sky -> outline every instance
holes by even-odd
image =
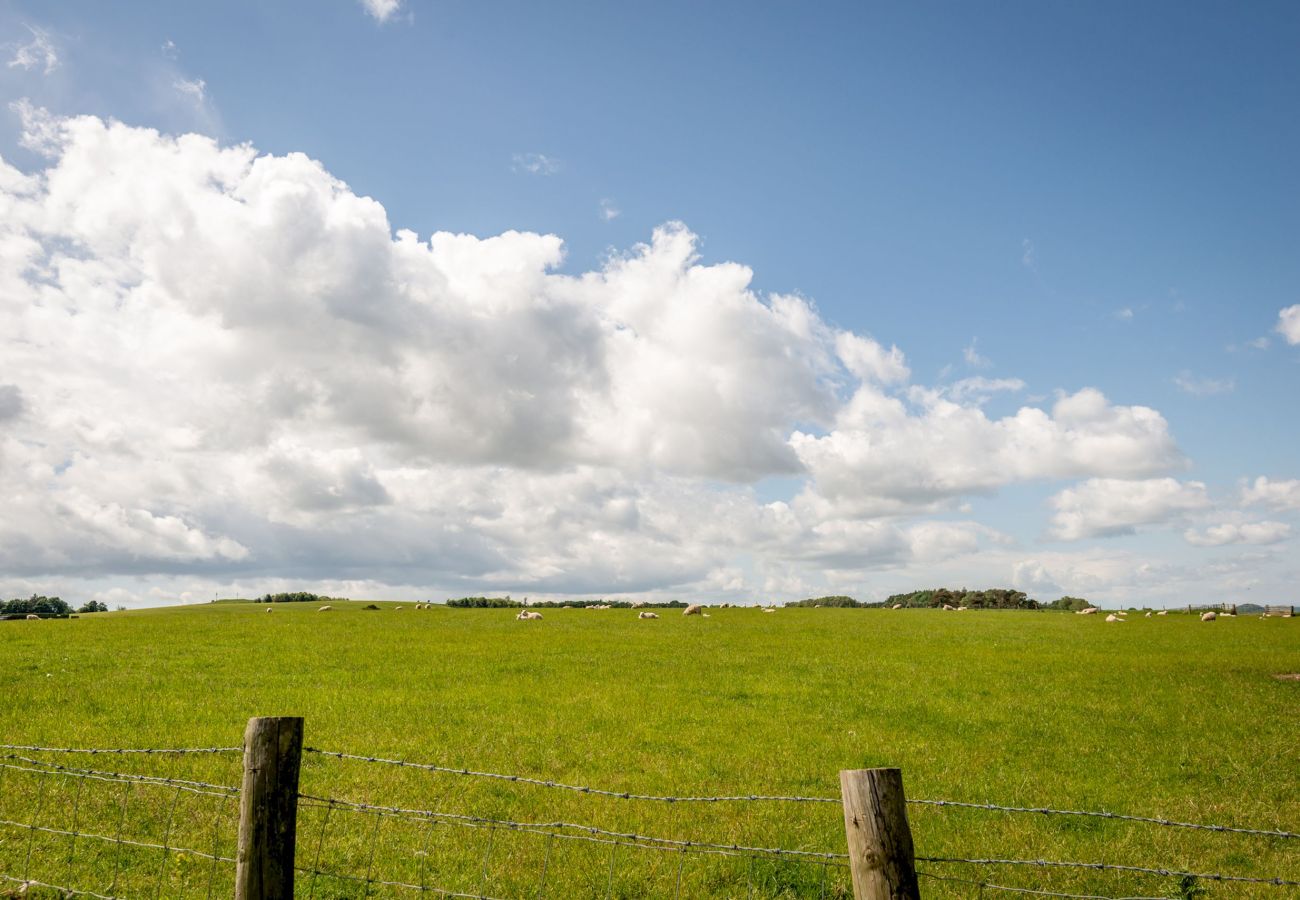
[[[867,601],[926,587],[1013,587],[1041,600],[1080,595],[1104,606],[1300,600],[1300,53],[1300,9],[1290,3],[603,3],[440,0],[291,0],[205,4],[0,1],[0,597],[40,593],[134,607],[299,589],[355,598],[434,599],[474,594],[758,603],[846,593]]]

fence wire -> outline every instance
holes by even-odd
[[[1144,897],[1134,896],[1112,897],[1108,895],[1104,895],[1069,893],[1002,885],[984,881],[977,881],[949,876],[945,876],[918,870],[916,875],[939,881],[960,883],[979,887],[981,891],[986,888],[999,891],[1057,898],[1070,898],[1070,900],[1168,900],[1168,897]]]
[[[60,776],[118,783],[130,783],[177,788],[195,793],[223,796],[239,793],[240,787],[192,780],[130,773],[109,772],[65,766],[10,754],[0,758],[26,763],[26,767],[0,762],[0,768],[41,775]]]
[[[58,753],[114,755],[133,754],[158,755],[209,754],[243,752],[243,747],[177,748],[82,748],[52,747],[32,745],[0,744],[0,750],[35,751]]]
[[[1087,869],[1103,871],[1120,871],[1156,875],[1164,877],[1179,877],[1201,879],[1209,881],[1263,884],[1278,886],[1300,886],[1300,881],[1286,879],[1279,877],[1259,877],[1237,876],[1214,873],[1200,873],[1123,864],[1078,862],[1068,861],[1009,859],[985,859],[918,856],[914,857],[918,861],[941,863],[953,863],[992,866],[997,865]]]
[[[122,900],[115,897],[86,890],[80,890],[52,884],[32,879],[22,879],[0,874],[0,880],[19,885],[18,892],[25,892],[29,888],[34,887],[57,891],[66,896],[78,896],[96,898],[96,900]]]
[[[733,844],[663,838],[610,830],[588,825],[560,821],[546,822],[525,822],[441,812],[432,810],[402,808],[352,802],[335,798],[326,798],[299,794],[300,798],[309,801],[309,805],[404,818],[444,822],[468,827],[499,828],[575,840],[582,840],[598,843],[616,843],[641,849],[675,852],[679,850],[737,856],[761,856],[771,858],[805,858],[823,861],[841,861],[849,859],[846,854],[776,848],[753,847]]]

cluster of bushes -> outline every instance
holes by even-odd
[[[63,617],[69,615],[74,611],[70,604],[60,598],[33,594],[30,598],[18,598],[8,601],[0,600],[0,617],[34,614],[45,616]],[[75,611],[81,613],[107,612],[109,608],[105,603],[91,600]]]
[[[1040,609],[1038,602],[1028,597],[1024,592],[1011,589],[997,588],[977,591],[937,588],[890,596],[885,601],[874,606],[893,606],[900,603],[903,607],[922,608],[939,608],[946,604],[953,606],[965,606],[972,609]]]
[[[337,598],[306,592],[288,592],[286,593],[267,594],[253,601],[259,603],[318,602],[346,602],[348,598]]]
[[[1090,602],[1082,598],[1064,596],[1041,607],[1048,610],[1058,610],[1076,612],[1091,606]]]
[[[786,602],[784,607],[825,607],[848,608],[866,608],[873,605],[858,601],[851,597],[839,595]]]

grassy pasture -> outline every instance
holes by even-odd
[[[653,794],[685,795],[788,794],[836,797],[840,768],[899,765],[910,796],[1117,812],[1294,831],[1300,828],[1300,683],[1271,676],[1300,670],[1300,620],[1227,619],[1211,624],[1175,615],[1111,626],[1094,617],[1044,613],[841,610],[713,610],[709,620],[663,611],[659,621],[637,621],[634,611],[547,610],[541,622],[516,622],[511,610],[363,609],[358,601],[322,614],[309,604],[224,604],[91,615],[74,620],[0,623],[0,743],[98,747],[237,746],[249,715],[303,715],[309,746]],[[299,813],[299,861],[304,867],[498,897],[846,897],[847,873],[808,863],[672,853],[307,807]],[[301,790],[322,797],[522,821],[568,821],[660,837],[844,852],[843,825],[838,804],[663,804],[600,798],[529,786],[307,755]],[[1300,879],[1300,841],[1199,832],[1101,820],[913,806],[908,811],[920,855],[1084,860]],[[56,778],[0,768],[0,819],[233,856],[237,802],[156,787]],[[229,896],[233,865],[0,825],[0,874],[127,896]],[[1009,885],[1116,896],[1177,896],[1176,881],[1140,875],[929,863],[921,870]],[[239,756],[51,758],[69,765],[239,784]],[[411,895],[412,891],[322,876],[300,876],[300,894],[322,898]],[[1204,884],[1211,897],[1288,897],[1297,889],[1277,886]],[[976,897],[973,885],[922,880],[926,897]]]

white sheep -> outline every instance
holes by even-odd
[[[332,605],[326,605],[319,608],[318,611],[322,612],[327,611],[332,611]]]
[[[773,613],[777,610],[774,608],[764,608],[761,610],[765,613]]]
[[[1156,615],[1159,616],[1165,616],[1169,613],[1167,609],[1166,610],[1162,610],[1157,612]]]
[[[28,620],[39,620],[42,618],[36,614],[27,614],[25,618]]]
[[[891,609],[896,610],[903,608],[901,603],[898,604],[894,604],[891,608]]]
[[[1200,617],[1201,621],[1205,622],[1214,621],[1217,617],[1217,613],[1213,611],[1207,611]]]
[[[402,607],[401,606],[397,606],[396,608],[395,606],[395,611],[398,611],[402,609]]]
[[[1151,611],[1147,611],[1144,616],[1147,618],[1153,617],[1151,616],[1153,615]]]
[[[956,608],[949,604],[944,603],[942,607],[943,610],[948,611],[955,611]]]
[[[542,613],[525,609],[520,611],[516,618],[519,620],[532,620],[536,619],[538,620],[542,619]]]
[[[702,615],[703,607],[698,604],[692,604],[687,606],[683,612],[683,616]]]
[[[273,608],[271,607],[267,607],[266,610],[267,613],[269,613],[273,611]]]
[[[642,611],[638,613],[638,619],[658,619],[659,617],[656,613],[648,611]]]
[[[1114,614],[1110,614],[1106,617],[1105,621],[1109,623],[1112,622],[1120,622],[1125,621],[1118,616]]]
[[[967,611],[968,607],[963,606],[959,606],[956,611]]]
[[[1083,615],[1091,615],[1095,614],[1099,612],[1099,608],[1095,607],[1087,607],[1086,609],[1080,610],[1078,614]]]

